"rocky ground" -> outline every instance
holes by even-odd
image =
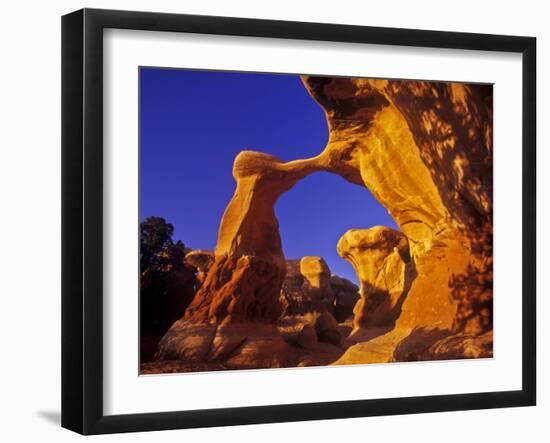
[[[275,323],[276,332],[288,347],[286,352],[289,357],[287,361],[278,366],[302,366],[325,365],[337,360],[345,351],[350,344],[347,340],[352,328],[353,309],[359,298],[358,287],[349,280],[331,274],[328,266],[322,258],[309,256],[298,260],[286,260],[287,271],[280,295],[282,313]],[[145,357],[141,364],[141,374],[150,374],[184,372],[196,372],[232,369],[232,366],[217,362],[188,362],[184,359],[154,359],[160,337],[148,337],[142,340],[142,352]],[[199,282],[212,262],[212,254],[207,251],[192,251],[186,257],[186,263],[196,265]],[[251,363],[250,368],[256,367]],[[238,369],[243,369],[241,364]]]
[[[286,364],[274,363],[271,367],[323,366],[332,363],[340,358],[350,344],[345,339],[351,330],[351,320],[338,324],[331,314],[324,314],[315,313],[308,315],[283,316],[277,324],[277,329],[285,342],[289,347],[287,353],[290,357]],[[252,362],[248,365],[235,366],[217,362],[191,363],[184,360],[154,360],[141,363],[141,374],[153,374],[187,372],[194,372],[215,371],[237,369],[253,369],[258,367]],[[323,328],[318,330],[317,326],[324,323]],[[324,318],[319,321],[321,314]]]

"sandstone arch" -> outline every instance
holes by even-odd
[[[449,335],[463,332],[470,337],[492,332],[492,99],[490,86],[449,83],[306,77],[304,83],[312,95],[325,110],[330,130],[330,140],[324,152],[330,160],[326,167],[357,184],[359,174],[364,183],[388,210],[408,239],[417,273],[392,332],[366,343],[353,346],[338,363],[346,363],[391,360],[396,346],[413,331],[438,329]]]
[[[222,360],[236,367],[245,367],[254,359],[260,366],[295,365],[298,357],[282,342],[273,325],[279,313],[278,296],[285,270],[277,220],[273,209],[276,199],[310,173],[321,170],[335,173],[353,183],[366,186],[388,210],[406,237],[416,272],[390,332],[350,347],[337,364],[389,361],[396,358],[413,359],[415,353],[395,353],[396,348],[407,349],[407,336],[425,344],[422,350],[426,358],[437,357],[437,343],[452,336],[462,336],[470,342],[481,336],[486,344],[492,331],[492,110],[491,95],[487,86],[447,83],[313,77],[303,77],[304,86],[326,113],[330,133],[328,145],[319,156],[285,163],[267,154],[244,150],[235,160],[233,172],[238,187],[222,218],[214,260],[199,291],[184,317],[174,325],[160,343],[158,354],[161,358],[181,358],[193,360]],[[435,351],[426,356],[427,347]]]

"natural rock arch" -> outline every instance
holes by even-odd
[[[284,277],[285,265],[274,207],[276,199],[308,174],[322,170],[338,174],[350,182],[366,186],[395,219],[407,241],[415,268],[414,280],[408,282],[406,299],[400,299],[399,314],[390,331],[376,338],[352,346],[336,363],[341,364],[413,359],[422,354],[424,358],[453,358],[480,354],[492,348],[492,298],[492,104],[488,86],[451,83],[315,77],[303,77],[304,84],[310,94],[324,108],[329,128],[329,141],[322,153],[315,157],[285,163],[273,156],[245,150],[235,158],[233,174],[237,183],[236,191],[221,220],[214,260],[197,295],[182,319],[176,322],[160,343],[158,353],[159,358],[181,358],[193,361],[220,360],[233,367],[245,367],[252,362],[265,367],[296,365],[296,357],[277,333],[274,323],[279,314],[278,294]],[[483,346],[476,347],[476,337],[482,337]],[[415,337],[409,347],[407,337]]]

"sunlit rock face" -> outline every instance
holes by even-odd
[[[313,256],[306,256],[299,260],[287,260],[286,267],[287,270],[285,279],[283,283],[281,293],[282,303],[284,307],[283,315],[302,315],[308,313],[332,312],[335,299],[335,294],[332,289],[331,282],[331,275],[329,267],[321,257]]]
[[[270,155],[243,150],[234,161],[233,173],[236,183],[236,190],[224,213],[220,225],[214,261],[203,285],[186,313],[186,318],[203,322],[266,321],[274,322],[281,313],[279,297],[286,270],[286,262],[282,249],[278,222],[275,215],[274,206],[279,196],[293,187],[296,182],[310,173],[319,170],[314,161],[301,160],[285,163]]]
[[[282,286],[280,299],[283,306],[283,316],[289,316],[328,312],[332,313],[338,321],[342,322],[349,318],[358,299],[358,287],[349,280],[332,274],[328,265],[320,256],[306,256],[299,260],[295,259],[286,260],[286,275]]]
[[[414,277],[414,269],[407,270],[408,265],[415,267],[410,258],[409,245],[406,237],[403,233],[386,227],[376,226],[369,229],[355,229],[347,231],[340,239],[337,246],[337,250],[340,256],[350,262],[354,268],[360,281],[360,298],[354,309],[353,331],[350,338],[356,341],[361,341],[361,336],[368,332],[367,328],[387,326],[391,329],[401,312],[401,308]]]
[[[304,256],[300,261],[300,272],[305,278],[310,288],[322,290],[330,290],[330,278],[331,274],[328,266],[322,257],[312,256]]]
[[[345,79],[317,78],[308,77],[304,80],[312,95],[326,111],[330,133],[329,142],[322,155],[326,168],[355,183],[367,186],[373,194],[390,213],[411,243],[411,249],[415,255],[431,247],[434,229],[439,225],[443,225],[448,215],[436,186],[422,159],[407,121],[384,93],[377,88],[379,81]]]
[[[295,259],[287,260],[286,275],[282,286],[280,299],[283,306],[283,317],[329,312],[341,323],[352,316],[353,309],[359,297],[357,286],[347,279],[331,274],[329,267],[321,257],[313,256],[306,256],[299,260]]]
[[[283,341],[274,324],[282,313],[281,294],[286,268],[274,206],[277,199],[310,173],[323,170],[337,174],[351,182],[367,187],[399,225],[399,232],[383,227],[356,226],[341,239],[340,254],[353,263],[361,284],[361,298],[355,310],[354,335],[359,329],[368,331],[334,363],[340,364],[483,356],[492,355],[492,90],[489,86],[447,83],[313,77],[303,77],[305,88],[325,111],[329,128],[329,142],[317,157],[284,163],[271,155],[244,150],[236,157],[233,168],[236,190],[223,215],[213,260],[191,305],[160,342],[157,352],[158,359],[177,358],[192,361],[223,361],[226,367],[272,367],[302,364],[296,350]],[[304,277],[313,288],[327,287],[321,263],[304,263]]]
[[[236,367],[260,367],[293,365],[288,347],[279,335],[274,324],[282,312],[280,293],[286,270],[286,264],[281,245],[278,222],[275,215],[274,206],[279,196],[293,187],[298,180],[319,169],[314,160],[300,160],[284,163],[272,155],[243,150],[234,161],[233,173],[236,183],[236,190],[221,219],[214,261],[203,283],[181,321],[175,324],[159,344],[157,358],[162,359],[180,355],[191,361],[198,355],[197,360],[220,360],[232,353],[231,366]],[[207,349],[205,353],[193,354],[186,350],[174,349],[183,346],[193,346]],[[205,331],[214,326],[214,334],[197,334],[197,328],[204,324]],[[278,343],[276,353],[268,349],[268,343]],[[191,343],[185,340],[188,330],[196,339]],[[247,349],[239,354],[239,348],[246,342]]]
[[[462,332],[474,337],[492,329],[492,113],[491,88],[487,86],[446,83],[312,77],[304,77],[304,83],[311,94],[325,110],[330,130],[329,143],[320,157],[324,160],[323,166],[354,183],[364,184],[388,210],[408,239],[416,274],[393,330],[368,342],[352,346],[338,364],[391,360],[396,346],[416,328],[431,327],[450,335]],[[430,347],[430,339],[426,338],[426,347]]]

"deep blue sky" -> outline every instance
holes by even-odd
[[[140,74],[140,219],[159,215],[175,226],[174,237],[193,249],[214,249],[221,216],[234,191],[235,183],[231,173],[233,160],[240,150],[247,149],[269,153],[286,161],[315,155],[322,151],[328,139],[328,129],[322,109],[307,93],[298,76],[142,68]],[[336,251],[337,241],[347,229],[368,227],[379,224],[395,227],[394,221],[366,188],[354,185],[333,174],[321,172],[307,177],[280,198],[276,206],[285,256],[289,258],[299,258],[305,255],[323,256],[334,273],[358,282],[351,265],[339,257]]]

